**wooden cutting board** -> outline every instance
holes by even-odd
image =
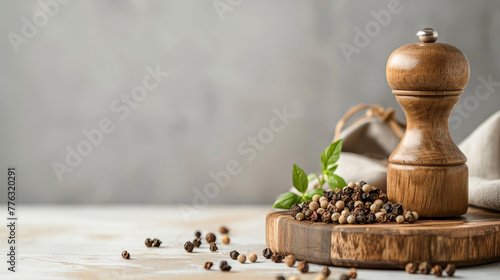
[[[362,225],[347,225],[316,223],[309,221],[298,221],[292,218],[288,212],[271,211],[266,217],[266,242],[268,247],[285,255],[294,254],[298,259],[320,264],[351,267],[374,268],[402,268],[409,262],[419,262],[425,260],[433,264],[445,265],[451,262],[458,266],[470,266],[500,261],[500,213],[477,208],[470,207],[466,215],[453,219],[421,219],[413,224],[399,224],[393,223]]]

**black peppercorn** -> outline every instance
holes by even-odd
[[[271,256],[271,260],[275,263],[281,263],[283,259],[282,255],[277,252],[276,252]]]
[[[369,193],[363,193],[361,196],[361,200],[364,202],[366,202],[370,201],[371,197]]]
[[[238,252],[235,250],[234,250],[230,252],[230,255],[231,259],[236,260],[237,260],[238,256],[239,256],[239,252]]]
[[[327,266],[324,266],[323,270],[322,268],[322,274],[327,278],[330,274],[331,273],[328,267]]]
[[[146,248],[147,247],[152,247],[153,243],[153,241],[149,238],[148,237],[145,241]]]
[[[221,226],[219,229],[219,231],[220,233],[225,234],[229,233],[229,229],[225,226]]]
[[[442,275],[443,270],[441,266],[440,265],[436,265],[431,269],[431,273],[438,277],[441,277]]]
[[[354,192],[354,189],[348,186],[347,186],[342,189],[342,190],[344,194],[349,196],[350,195]]]
[[[231,270],[231,265],[230,267],[226,261],[221,261],[220,266],[219,266],[221,271],[225,271],[226,272]]]
[[[154,240],[153,238],[153,243],[151,244],[155,247],[160,247],[160,246],[162,242],[163,241],[158,240],[160,239],[155,238]]]
[[[313,213],[314,212],[309,209],[307,209],[304,214],[306,219],[310,220],[311,217]]]
[[[369,223],[374,223],[375,221],[375,213],[371,212],[369,212],[366,216],[366,223],[371,224]]]
[[[211,262],[206,262],[204,266],[204,267],[206,270],[210,270],[213,265],[213,263]]]
[[[393,213],[389,213],[387,216],[387,220],[391,221],[395,221],[397,216]]]
[[[361,200],[362,195],[361,194],[360,192],[355,192],[351,195],[351,199],[355,201],[357,201]]]
[[[388,214],[392,212],[392,205],[387,203],[388,204],[384,204],[383,206],[383,210],[384,209],[386,210]]]
[[[366,220],[366,218],[364,214],[360,214],[356,216],[356,223],[361,224],[365,224]]]
[[[347,208],[351,211],[353,211],[355,207],[354,208],[355,201],[349,201],[347,204]]]
[[[332,191],[334,190],[329,189],[327,190],[325,190],[323,196],[327,198],[328,201],[331,201],[335,195],[336,194]]]
[[[206,236],[206,240],[208,244],[209,242],[209,244],[216,241],[216,237],[213,233],[208,233]]]
[[[188,252],[192,252],[194,248],[194,244],[192,242],[188,241],[184,244],[184,249]]]
[[[328,222],[332,222],[331,217],[331,213],[329,212],[325,212],[322,216],[322,221],[328,223]]]
[[[218,248],[215,242],[211,242],[213,243],[210,243],[210,250],[213,252],[218,250]]]
[[[408,263],[405,267],[406,272],[411,273],[409,274],[414,274],[417,270],[418,267],[416,263]]]
[[[307,262],[305,261],[300,261],[297,266],[298,271],[300,271],[302,273],[307,273],[309,269],[309,266]]]
[[[290,212],[291,216],[295,218],[297,214],[301,212],[302,210],[302,209],[298,204],[294,204],[290,209]]]
[[[339,193],[335,193],[332,197],[332,201],[336,201],[341,200],[341,194]]]
[[[422,274],[428,274],[430,271],[431,270],[431,266],[428,262],[424,261],[425,262],[420,263],[418,267],[418,271]]]
[[[280,275],[276,277],[276,280],[286,280],[284,276]]]
[[[197,238],[201,238],[201,232],[200,231],[196,231],[195,233],[195,237]]]
[[[456,270],[456,268],[454,264],[451,263],[447,265],[445,269],[446,274],[451,277],[453,276]]]
[[[126,250],[121,253],[123,254],[121,254],[124,259],[130,259],[130,255]]]
[[[396,216],[404,214],[403,213],[403,208],[401,204],[400,204],[397,203],[392,206],[392,214],[393,212]]]
[[[364,181],[362,179],[359,183],[359,187],[360,185],[361,187],[365,185],[366,184],[368,184]]]
[[[273,253],[270,248],[265,248],[267,249],[264,249],[262,253],[263,255],[266,259],[270,259],[272,257]]]
[[[202,243],[201,240],[201,238],[198,238],[194,239],[192,243],[193,243],[193,245],[197,248],[199,248]]]

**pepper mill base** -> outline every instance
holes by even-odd
[[[393,164],[388,165],[387,187],[387,193],[390,201],[401,204],[406,208],[418,213],[420,217],[456,217],[466,214],[468,207],[468,169],[467,165],[440,166],[426,166]]]

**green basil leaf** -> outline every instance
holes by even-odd
[[[316,173],[312,173],[307,176],[309,182],[310,182],[317,179],[319,180],[318,175],[314,174]]]
[[[323,170],[323,171],[327,170],[329,166],[334,164],[338,161],[342,148],[342,146],[343,140],[341,139],[329,145],[323,152],[321,156],[321,162]]]
[[[307,200],[305,201],[311,201],[313,196],[317,194],[320,194],[318,195],[323,196],[324,190],[320,188],[315,188],[317,189],[314,189],[306,195]]]
[[[292,205],[293,205],[300,202],[301,198],[300,196],[295,193],[289,192],[288,192],[279,196],[277,200],[275,202],[273,206],[273,208],[287,209],[290,209]]]
[[[327,172],[330,172],[328,173],[333,174],[337,168],[338,166],[338,164],[334,164],[336,165],[329,166],[327,170]]]
[[[327,179],[328,183],[328,184],[332,189],[341,188],[345,187],[347,185],[343,178],[335,174],[329,174]]]
[[[293,186],[301,193],[305,193],[307,189],[308,185],[308,179],[306,174],[300,167],[295,164],[293,166],[293,173],[292,177],[293,181]]]

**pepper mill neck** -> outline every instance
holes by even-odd
[[[437,31],[431,28],[423,28],[416,34],[420,41],[419,43],[407,44],[395,50],[388,59],[386,70],[386,74],[387,80],[392,89],[394,94],[403,95],[457,95],[462,93],[469,80],[469,64],[467,59],[463,53],[457,48],[451,45],[443,43],[436,43],[438,36]]]

